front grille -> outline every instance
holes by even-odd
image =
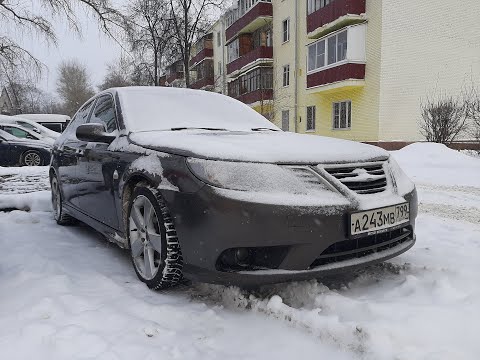
[[[305,166],[287,166],[287,170],[288,169],[293,172],[294,175],[305,185],[307,189],[314,190],[322,190],[327,189],[332,187],[324,182],[317,172],[315,172],[312,168]]]
[[[330,174],[351,190],[359,194],[371,194],[385,191],[387,186],[387,179],[383,167],[383,162],[379,163],[374,163],[366,165],[351,165],[339,167],[325,167],[324,169]]]
[[[364,237],[356,239],[352,239],[339,242],[333,244],[325,250],[322,253],[311,265],[311,268],[332,263],[363,257],[375,253],[387,250],[413,239],[412,228],[408,226],[388,232]]]

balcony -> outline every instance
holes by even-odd
[[[244,69],[249,65],[255,65],[260,63],[269,62],[273,62],[273,47],[261,46],[251,51],[231,62],[227,66],[227,74],[229,75],[242,69]]]
[[[191,58],[189,64],[191,68],[203,60],[207,58],[213,58],[214,54],[213,53],[213,49],[211,48],[204,48],[194,56]]]
[[[340,65],[307,75],[307,89],[315,89],[315,91],[324,91],[339,88],[364,86],[366,64],[349,63],[345,63]]]
[[[190,88],[195,89],[205,89],[211,87],[213,87],[215,82],[213,76],[209,77],[207,77],[202,79],[198,79],[198,80],[191,84],[190,83]]]
[[[242,15],[226,29],[226,38],[227,42],[236,36],[243,33],[248,33],[252,32],[266,24],[266,21],[271,21],[273,16],[273,8],[271,2],[267,2],[259,1],[252,7],[246,12]]]
[[[184,78],[184,73],[182,72],[175,72],[177,73],[172,73],[167,75],[166,79],[166,83],[168,84],[172,84],[174,81],[179,80],[183,80]]]
[[[309,38],[318,38],[346,26],[365,21],[366,19],[366,0],[333,0],[327,5],[306,16],[307,18],[307,32]]]
[[[268,101],[272,100],[273,98],[273,89],[260,89],[247,93],[243,94],[235,98],[238,100],[246,104],[252,104],[257,102]]]

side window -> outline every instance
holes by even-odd
[[[15,136],[19,138],[27,138],[29,134],[25,131],[17,128],[10,127],[6,127],[5,130],[6,131]]]
[[[112,97],[108,95],[98,98],[95,108],[90,120],[91,123],[101,123],[105,124],[106,129],[109,134],[117,129],[115,113],[115,110]]]
[[[87,104],[84,105],[77,113],[74,117],[69,124],[68,128],[66,130],[68,136],[75,136],[76,129],[81,125],[87,122],[88,118],[88,114],[89,115],[94,103],[94,101],[92,101]]]

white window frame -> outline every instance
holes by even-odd
[[[307,74],[311,74],[317,72],[331,68],[347,63],[348,61],[347,53],[348,49],[348,28],[347,28],[326,37],[320,39],[308,45],[307,46]],[[346,33],[347,43],[347,50],[344,51],[345,55],[344,59],[338,60],[338,45],[339,47],[338,38],[342,33]],[[323,66],[317,67],[317,59],[318,55],[317,50],[317,44],[321,42],[324,41],[324,57]],[[336,59],[334,63],[328,64],[329,54],[329,48],[328,43],[331,38],[335,38],[335,55]],[[315,46],[315,57],[314,55],[315,66],[310,70],[310,48]]]
[[[310,106],[307,106],[306,111],[306,132],[315,132],[316,130],[316,106],[314,105]],[[309,128],[308,124],[309,122],[309,116],[308,118],[309,113],[309,109],[313,109],[313,119],[311,119],[313,122],[313,127]]]
[[[288,87],[290,84],[290,65],[288,64],[283,66],[282,79],[283,88],[284,87]]]
[[[349,99],[345,99],[347,100],[337,101],[332,103],[332,130],[339,131],[337,130],[343,131],[347,130],[351,130],[352,122],[352,101]],[[347,127],[340,127],[341,123],[341,106],[342,102],[347,104],[346,114],[347,118],[345,120]],[[339,105],[339,113],[338,117],[339,121],[339,128],[335,127],[335,105]],[[348,115],[350,115],[349,117],[348,119]]]
[[[288,17],[282,21],[282,44],[288,42],[290,39],[290,18]],[[286,31],[285,28],[285,22],[287,26],[286,27]],[[285,35],[286,33],[286,37],[285,39]]]

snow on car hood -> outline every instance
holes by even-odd
[[[384,160],[389,157],[387,152],[377,147],[356,142],[326,137],[283,132],[240,132],[186,130],[182,131],[154,131],[130,133],[129,140],[135,144],[150,149],[184,156],[220,160],[271,163],[302,164],[323,163],[345,163]]]

